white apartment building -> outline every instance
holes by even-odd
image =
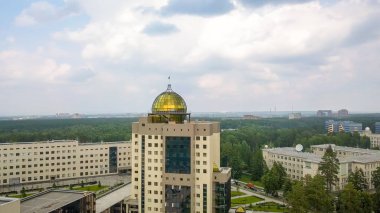
[[[365,136],[369,138],[370,140],[371,148],[380,148],[380,134],[374,133],[373,134],[369,127],[367,127],[364,129],[366,130],[361,133],[361,136]]]
[[[220,126],[218,122],[198,121],[190,121],[190,114],[186,112],[186,105],[181,96],[171,90],[170,85],[167,90],[159,95],[155,100],[152,107],[152,113],[136,122],[132,126],[132,188],[129,212],[164,212],[179,213],[184,212],[199,213],[228,212],[230,207],[231,168],[220,168]]]
[[[372,178],[372,172],[378,167],[380,167],[380,151],[340,146],[337,146],[333,144],[325,144],[321,145],[317,145],[311,146],[312,153],[307,152],[297,151],[292,147],[263,149],[263,158],[270,169],[275,161],[281,163],[284,167],[289,177],[295,180],[300,180],[307,175],[313,176],[319,173],[318,168],[324,154],[326,150],[330,145],[337,154],[339,161],[339,175],[338,173],[339,182],[336,186],[336,189],[342,189],[347,183],[348,175],[356,169],[362,168],[370,189],[374,188],[371,182]]]
[[[81,143],[75,140],[56,140],[52,141],[30,142],[6,143],[0,143],[0,185],[7,185],[48,181],[75,178],[79,178],[103,175],[111,174],[115,174],[119,172],[129,170],[131,165],[131,143],[126,141],[117,142]]]

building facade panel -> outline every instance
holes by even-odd
[[[110,174],[115,174],[122,170],[126,170],[130,169],[131,163],[131,142],[87,143],[82,144],[75,140],[61,140],[57,141],[50,141],[14,143],[0,143],[0,160],[1,164],[0,181],[0,185],[7,185],[47,181],[86,177]],[[113,154],[117,160],[116,169],[110,170],[110,158],[109,149],[119,150]]]

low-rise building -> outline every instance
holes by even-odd
[[[380,122],[376,122],[375,125],[375,132],[376,134],[380,134]]]
[[[362,169],[370,189],[374,189],[371,182],[372,178],[372,172],[376,170],[377,167],[380,167],[380,151],[340,146],[337,146],[333,144],[323,144],[321,145],[317,145],[311,146],[311,152],[296,151],[293,147],[288,147],[263,149],[263,156],[268,167],[271,168],[274,162],[278,162],[283,165],[289,177],[294,180],[300,180],[307,175],[313,176],[319,173],[318,169],[326,150],[330,145],[337,154],[339,161],[339,173],[338,175],[339,181],[336,185],[335,189],[342,189],[347,183],[348,175],[356,169]]]
[[[41,182],[75,178],[79,178],[103,175],[114,174],[131,169],[131,143],[126,141],[117,142],[81,143],[75,140],[56,140],[54,141],[28,142],[12,143],[0,143],[0,185],[15,185],[25,183]]]
[[[57,190],[48,190],[22,199],[20,207],[22,213],[35,213],[39,212],[50,213],[76,212],[83,212],[94,213],[96,212],[95,205],[95,194],[92,192],[83,191]]]
[[[0,198],[0,212],[3,213],[20,213],[20,199],[15,198],[1,197]]]

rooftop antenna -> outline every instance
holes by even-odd
[[[297,144],[295,148],[297,152],[301,152],[303,149],[303,148],[302,144]]]

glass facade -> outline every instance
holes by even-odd
[[[203,213],[207,213],[207,196],[208,198],[207,191],[207,184],[203,184]]]
[[[165,212],[168,213],[190,213],[191,209],[191,188],[188,186],[165,185]]]
[[[166,173],[189,174],[191,173],[191,154],[190,137],[166,137],[165,146],[165,171]]]
[[[143,134],[141,142],[141,184],[141,212],[144,213],[145,209],[144,210],[145,206],[145,137]]]
[[[109,173],[116,173],[117,171],[117,147],[110,147],[109,150]]]
[[[228,213],[231,206],[231,179],[228,180],[228,181],[224,183],[220,183],[216,182],[215,185],[215,212],[218,213]]]

